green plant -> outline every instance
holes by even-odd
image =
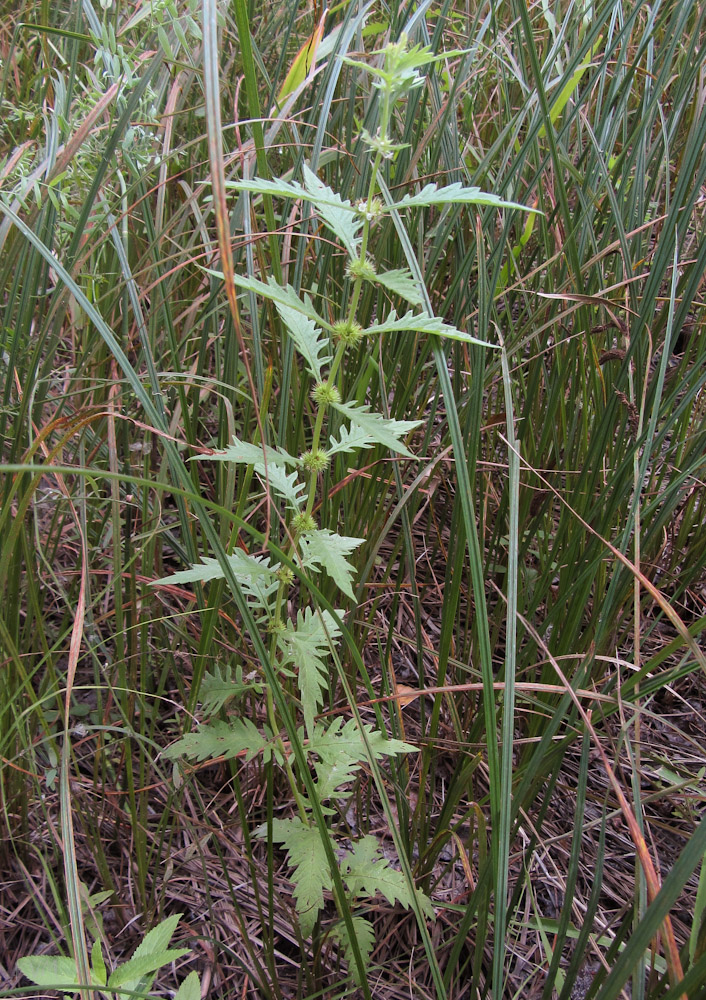
[[[32,982],[44,988],[59,990],[66,994],[75,994],[79,989],[84,997],[88,988],[95,988],[104,997],[111,998],[123,991],[148,996],[158,971],[188,954],[190,949],[168,947],[180,919],[180,915],[173,915],[160,922],[145,935],[129,960],[116,966],[109,975],[106,966],[101,942],[102,928],[97,924],[91,951],[90,983],[82,983],[77,975],[77,963],[72,957],[38,955],[21,958],[17,964],[24,975]],[[200,1000],[201,992],[198,974],[192,971],[181,983],[175,995],[175,1000]],[[86,901],[88,908],[93,907],[111,892],[95,894]]]
[[[366,964],[371,991],[439,996],[571,998],[593,959],[602,959],[590,995],[617,1000],[630,982],[634,1000],[700,995],[706,981],[702,804],[705,792],[698,711],[704,683],[695,646],[704,636],[704,312],[706,133],[702,71],[706,12],[696,0],[578,4],[345,3],[321,17],[300,0],[269,4],[182,0],[65,4],[18,0],[3,23],[0,149],[0,454],[0,849],[3,903],[17,918],[0,932],[6,967],[29,950],[76,955],[79,984],[91,978],[78,881],[112,890],[105,923],[189,910],[189,933],[213,954],[212,996],[254,991],[267,1000],[358,995],[342,962],[346,936],[377,944]],[[347,318],[355,281],[345,272],[352,255],[308,199],[308,172],[352,206],[367,204],[372,164],[361,130],[376,135],[383,101],[370,68],[336,58],[403,32],[447,61],[420,68],[424,81],[393,104],[390,135],[401,148],[380,164],[382,213],[370,223],[369,254],[378,272],[412,272],[422,308],[373,281],[362,281],[356,319],[364,331],[410,312],[474,334],[480,343],[395,328],[346,347],[335,384],[343,402],[416,427],[397,436],[414,458],[374,441],[366,450],[335,452],[316,482],[315,529],[367,541],[336,560],[356,602],[291,534],[297,511],[267,481],[297,483],[304,513],[312,471],[266,458],[309,453],[318,413],[312,373],[272,298],[200,268],[202,264],[239,276],[310,295],[323,383],[336,354],[330,327]],[[283,567],[293,574],[282,595],[282,627],[320,629],[308,698],[315,739],[353,716],[349,780],[321,802],[296,665],[267,630]],[[296,911],[279,821],[301,818],[286,767],[291,768],[332,887],[308,939]],[[201,735],[195,717],[221,728],[248,719],[241,757],[184,764],[157,752],[174,739]],[[431,181],[479,187],[542,209],[533,215],[451,204],[388,207]],[[664,880],[655,900],[632,858],[598,746],[606,751]],[[376,884],[347,886],[349,856],[374,869],[381,845],[415,913],[392,913]],[[216,559],[225,579],[153,588],[155,579],[199,562],[199,552]],[[274,585],[269,598],[250,599],[232,569],[236,552],[270,563],[255,590]],[[327,401],[320,451],[358,431]],[[289,191],[217,189],[216,174],[247,181],[254,172]],[[669,914],[685,978],[658,953]],[[234,434],[255,463],[199,460],[233,444]],[[289,828],[294,875],[314,837]],[[384,733],[419,751],[374,755]],[[420,887],[439,918],[428,936]],[[501,333],[508,357],[482,346]],[[116,935],[106,966],[125,960]],[[163,969],[151,991],[175,985]],[[568,688],[591,715],[590,732]]]
[[[324,891],[332,891],[342,919],[329,930],[340,942],[356,980],[362,981],[373,944],[372,926],[359,911],[349,918],[331,864],[334,845],[346,898],[352,906],[379,893],[392,902],[415,907],[419,919],[434,917],[429,899],[380,855],[380,846],[373,835],[358,837],[349,850],[335,844],[328,826],[320,821],[335,814],[335,806],[351,795],[350,783],[365,762],[414,751],[415,747],[362,723],[358,714],[351,720],[315,721],[332,686],[330,671],[333,660],[352,709],[355,703],[337,653],[344,611],[322,606],[325,584],[311,585],[324,572],[343,597],[354,601],[352,556],[365,539],[340,534],[337,525],[321,526],[315,516],[321,478],[336,457],[378,447],[410,460],[413,456],[405,440],[421,422],[393,419],[372,409],[359,385],[356,398],[344,398],[346,364],[360,346],[390,334],[423,334],[490,346],[427,312],[414,311],[425,302],[418,280],[408,268],[379,269],[373,252],[376,223],[421,206],[485,205],[522,208],[471,186],[426,184],[419,192],[392,201],[380,170],[405,147],[392,136],[393,107],[424,81],[419,71],[438,60],[428,47],[410,46],[403,35],[399,42],[388,44],[368,62],[347,58],[343,62],[370,76],[380,96],[380,116],[376,131],[361,130],[360,139],[371,155],[367,194],[353,205],[324,183],[304,163],[302,181],[261,178],[230,183],[233,189],[256,196],[300,200],[314,209],[322,226],[336,239],[347,260],[343,308],[336,312],[337,289],[322,287],[303,294],[273,278],[234,275],[235,286],[271,302],[306,370],[311,402],[303,452],[294,456],[283,448],[236,440],[223,451],[201,456],[202,460],[231,463],[260,478],[267,510],[266,555],[234,547],[229,557],[230,568],[263,634],[269,636],[269,658],[278,679],[303,720],[295,735],[301,751],[297,760],[280,735],[282,725],[269,684],[265,683],[267,725],[262,732],[247,718],[206,722],[168,748],[167,757],[197,760],[260,756],[285,771],[297,810],[295,817],[268,820],[255,833],[283,846],[288,853],[301,934],[310,937],[324,908]],[[205,557],[199,565],[156,581],[160,584],[204,583],[227,575],[218,559]],[[365,288],[378,295],[377,320],[363,327],[358,321],[358,307]],[[208,699],[211,712],[220,710],[230,694],[226,679],[205,675],[207,693],[217,680],[222,696]],[[391,304],[401,299],[408,309],[400,316]],[[287,614],[288,603],[300,604],[296,615]]]

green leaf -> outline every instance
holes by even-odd
[[[292,64],[277,96],[277,104],[281,106],[284,100],[304,82],[315,65],[317,51],[323,35],[325,21],[328,10],[325,4],[319,21],[311,35],[302,46]]]
[[[297,460],[285,451],[240,440],[235,436],[232,443],[223,450],[209,454],[197,456],[200,461],[223,461],[255,467],[259,465],[264,469],[264,459],[266,456],[268,468],[276,466],[284,468],[288,465],[293,466],[297,465]]]
[[[413,305],[421,305],[424,301],[416,282],[408,269],[402,268],[376,274],[375,281],[382,285],[392,293],[404,299]]]
[[[492,206],[499,208],[513,208],[529,212],[537,212],[537,210],[518,203],[506,201],[496,195],[485,192],[476,187],[466,187],[458,182],[447,186],[439,187],[434,183],[427,184],[420,192],[414,195],[407,195],[395,204],[388,206],[386,210],[414,207],[437,206],[452,204],[466,204]]]
[[[102,946],[100,940],[96,939],[93,944],[91,951],[91,975],[92,981],[101,986],[105,986],[107,981],[107,972],[102,953]]]
[[[290,285],[282,286],[270,275],[265,283],[256,278],[235,274],[234,283],[239,287],[256,293],[276,303],[290,307],[307,316],[320,325],[325,325],[315,310],[308,295],[302,300]],[[224,278],[223,273],[207,268],[202,268],[205,272],[217,277]]]
[[[354,217],[358,215],[358,210],[347,200],[343,200],[340,195],[323,185],[320,190],[312,191],[295,181],[288,181],[281,178],[267,179],[256,178],[247,180],[226,182],[226,187],[253,193],[263,193],[307,202],[316,206],[321,205],[349,214]],[[222,272],[210,272],[218,275],[223,278]]]
[[[148,932],[138,946],[130,959],[116,968],[108,979],[108,988],[115,989],[120,987],[128,991],[149,991],[158,969],[189,953],[187,949],[169,949],[168,947],[181,915],[176,914],[162,921]]]
[[[174,997],[174,1000],[201,1000],[201,988],[198,974],[194,970],[183,980]]]
[[[353,790],[342,788],[350,783],[361,768],[361,763],[345,756],[341,756],[334,760],[322,760],[315,762],[314,767],[317,779],[316,786],[316,794],[321,802],[334,798],[339,799],[347,798]]]
[[[151,955],[162,952],[167,949],[172,937],[181,918],[181,914],[174,914],[154,926],[144,937],[135,950],[131,960],[142,956]]]
[[[17,966],[26,978],[38,986],[59,989],[72,994],[78,989],[76,962],[72,959],[60,956],[29,956],[18,959]]]
[[[330,456],[337,453],[349,453],[357,450],[371,447],[375,442],[374,438],[359,427],[354,425],[350,428],[341,425],[338,441],[334,436],[330,438],[327,448],[327,454]]]
[[[374,86],[385,86],[393,92],[402,92],[423,83],[423,78],[418,74],[417,70],[441,60],[465,54],[467,50],[448,50],[440,55],[435,55],[430,47],[417,45],[406,49],[406,42],[401,40],[395,43],[390,43],[381,50],[384,57],[383,66],[373,65],[345,56],[338,56],[342,62],[366,71],[378,78],[380,82],[375,81]]]
[[[268,467],[266,476],[264,466],[260,469],[255,469],[263,485],[267,485],[286,500],[292,509],[299,511],[302,503],[305,498],[304,493],[306,485],[298,480],[296,471],[288,474],[281,466]]]
[[[349,403],[332,403],[334,408],[364,432],[373,441],[383,445],[390,449],[407,457],[413,457],[408,448],[399,440],[401,436],[408,433],[420,425],[422,421],[403,421],[392,419],[387,419],[375,412],[370,412],[368,404],[359,405]]]
[[[322,332],[310,318],[289,306],[276,303],[276,308],[292,339],[297,350],[303,357],[311,373],[318,383],[322,380],[321,367],[330,362],[332,357],[328,354],[319,357],[322,351],[326,351],[329,345]]]
[[[274,570],[270,567],[270,557],[252,556],[237,548],[228,558],[234,574],[248,599],[260,607],[267,607],[271,596],[277,590],[279,583]],[[166,584],[180,585],[185,583],[202,582],[223,578],[225,574],[218,560],[212,557],[202,557],[202,564],[193,566],[189,569],[155,581],[153,585]]]
[[[323,699],[322,695],[328,684],[329,673],[326,661],[330,651],[330,642],[340,637],[340,630],[329,612],[325,611],[318,613],[309,607],[297,613],[296,625],[288,620],[283,632],[278,636],[278,644],[283,656],[283,665],[292,662],[298,669],[298,683],[302,699],[302,705],[307,733],[312,733],[314,729],[314,716]]]
[[[238,665],[234,671],[230,664],[215,664],[212,671],[204,674],[199,692],[204,711],[208,715],[213,715],[220,711],[229,700],[248,691],[253,691],[258,694],[262,693],[263,685],[254,680],[244,680],[242,666]]]
[[[303,164],[303,173],[305,186],[313,201],[318,215],[331,231],[335,233],[344,245],[352,257],[357,257],[357,248],[360,242],[358,232],[362,224],[362,220],[349,201],[345,201],[329,187],[323,183],[313,171]]]
[[[271,741],[260,733],[251,720],[240,718],[229,722],[217,721],[199,726],[197,731],[189,733],[163,751],[164,756],[171,760],[183,755],[192,760],[200,761],[222,757],[227,761],[242,754],[247,762],[261,752],[265,763],[269,761],[272,751]]]
[[[295,464],[296,460],[285,452],[276,451],[268,446],[265,450],[267,461],[267,468],[265,465],[262,447],[248,442],[241,441],[236,437],[225,450],[201,457],[211,461],[223,461],[252,466],[262,482],[283,497],[297,511],[302,503],[302,493],[305,489],[305,484],[298,482],[296,471],[287,475],[286,468],[287,464]]]
[[[363,543],[365,539],[339,535],[327,529],[315,529],[303,535],[299,541],[304,567],[324,568],[342,592],[353,600],[355,596],[350,582],[355,571],[345,557]]]
[[[289,863],[293,869],[292,878],[295,884],[294,895],[302,933],[306,937],[310,936],[314,928],[318,915],[324,904],[323,891],[332,889],[332,881],[325,850],[319,831],[316,827],[306,826],[299,817],[288,819],[274,819],[272,823],[272,838],[275,843],[282,843],[287,851]],[[264,823],[256,832],[257,836],[263,837],[267,835],[267,827]]]
[[[363,221],[357,208],[321,181],[314,172],[304,164],[304,186],[297,182],[280,179],[267,180],[258,178],[230,183],[226,185],[240,190],[305,201],[312,204],[321,220],[341,241],[352,256],[356,256],[360,238],[358,233]]]
[[[317,793],[321,799],[346,797],[340,787],[350,782],[363,763],[369,761],[369,753],[355,719],[351,719],[343,726],[343,719],[339,717],[327,726],[317,724],[313,731],[309,731],[310,740],[309,747],[311,753],[320,757],[315,766],[317,777]],[[382,732],[373,730],[370,725],[365,725],[365,732],[372,755],[375,759],[407,752],[417,752],[417,748],[400,740],[386,738]]]
[[[111,989],[123,988],[137,991],[142,981],[147,977],[152,978],[151,974],[155,972],[160,968],[177,960],[185,955],[189,954],[189,949],[179,948],[141,955],[136,954],[129,960],[116,968],[109,978],[107,986]]]
[[[445,323],[439,318],[422,313],[416,314],[410,311],[399,317],[393,309],[387,319],[380,324],[373,324],[363,331],[366,336],[399,331],[410,331],[430,334],[497,349],[498,345],[475,338],[467,333]]]
[[[380,845],[374,836],[365,836],[356,843],[352,852],[346,855],[341,862],[341,873],[351,895],[374,898],[379,891],[393,906],[398,900],[406,909],[412,905],[412,898],[404,874],[390,867],[386,859],[379,857]],[[426,915],[433,919],[434,913],[430,900],[419,890],[415,890]]]
[[[363,917],[353,916],[352,921],[353,928],[363,962],[367,968],[374,944],[374,929],[371,923]],[[335,924],[330,933],[331,938],[338,941],[343,949],[344,955],[349,967],[349,971],[356,985],[360,986],[357,964],[354,960],[351,943],[346,926],[342,921]]]
[[[311,740],[310,750],[326,761],[334,761],[345,758],[355,761],[363,762],[368,760],[368,752],[355,719],[351,719],[343,725],[343,719],[339,716],[326,728],[318,724]],[[413,745],[397,739],[389,739],[381,732],[366,724],[364,728],[368,743],[375,759],[380,759],[385,756],[394,756],[401,753],[418,752],[418,748]]]

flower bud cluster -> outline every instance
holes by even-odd
[[[371,260],[358,258],[349,262],[347,270],[350,277],[354,279],[360,278],[362,280],[371,282],[375,280],[376,272],[374,264]]]
[[[359,341],[363,334],[363,327],[353,320],[339,320],[334,324],[333,329],[334,337],[346,346],[351,347],[355,346]]]
[[[294,516],[291,523],[291,528],[295,535],[299,536],[308,532],[313,531],[317,528],[316,522],[312,515],[301,512]]]
[[[312,391],[312,398],[319,406],[323,405],[327,406],[341,401],[340,391],[336,385],[329,381],[316,383]]]
[[[304,469],[310,472],[320,473],[326,470],[330,462],[330,457],[324,450],[320,449],[306,451],[300,457],[300,461]]]

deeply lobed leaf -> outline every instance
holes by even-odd
[[[250,720],[241,718],[229,722],[217,721],[202,725],[196,732],[188,733],[164,751],[164,755],[170,760],[182,756],[198,761],[220,758],[227,760],[243,755],[246,761],[261,753],[265,762],[269,761],[273,750],[271,739],[262,735]]]

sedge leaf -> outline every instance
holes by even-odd
[[[316,62],[316,56],[323,34],[327,10],[325,6],[322,14],[312,34],[304,43],[297,54],[290,68],[277,96],[277,104],[281,106],[285,99],[304,83],[314,67]]]

